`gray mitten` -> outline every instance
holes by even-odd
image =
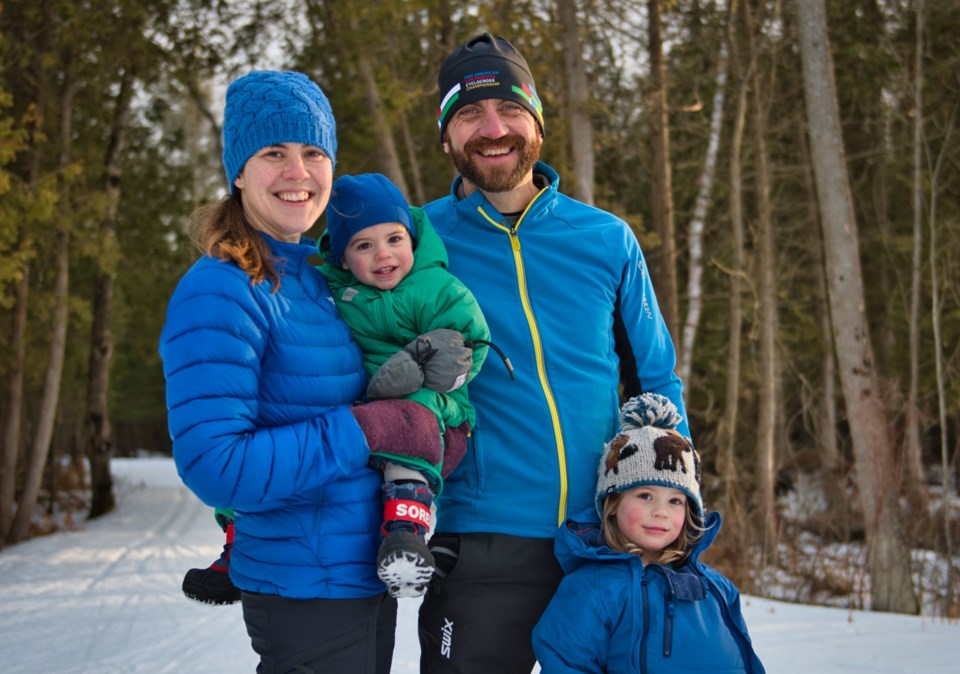
[[[463,385],[473,365],[473,349],[466,346],[462,335],[458,331],[440,328],[422,334],[388,359],[373,375],[367,388],[367,397],[371,399],[381,399],[402,397],[425,387],[436,392],[450,392]]]

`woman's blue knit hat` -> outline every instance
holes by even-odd
[[[328,100],[319,86],[302,73],[296,72],[254,71],[233,81],[227,89],[223,129],[223,160],[230,192],[235,193],[234,181],[249,158],[262,148],[279,143],[302,143],[318,147],[329,157],[333,168],[337,148],[335,119]]]
[[[410,214],[409,206],[398,188],[382,174],[369,173],[356,175],[346,175],[337,179],[333,184],[326,214],[326,228],[333,260],[340,261],[351,238],[362,229],[379,224],[396,222],[405,226],[414,241],[416,237]]]

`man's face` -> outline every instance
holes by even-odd
[[[485,99],[465,106],[456,112],[447,127],[443,146],[458,171],[465,180],[485,192],[494,193],[511,191],[531,175],[534,164],[539,157],[542,140],[539,127],[531,114],[518,103],[501,99]]]

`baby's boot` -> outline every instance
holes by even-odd
[[[203,569],[196,568],[188,570],[183,579],[182,590],[187,597],[199,602],[215,605],[225,605],[240,602],[241,592],[232,582],[229,576],[229,566],[234,538],[234,522],[230,520],[225,523],[226,540],[220,557],[208,567]]]
[[[392,597],[419,597],[424,593],[434,571],[434,559],[426,543],[426,536],[429,532],[433,494],[427,483],[413,480],[396,481],[383,484],[384,520],[382,528],[383,539],[380,545],[377,558],[377,572]]]

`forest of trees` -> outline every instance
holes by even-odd
[[[909,549],[925,548],[949,560],[943,614],[960,613],[956,548],[960,527],[940,496],[960,470],[960,4],[952,0],[452,0],[257,0],[2,0],[0,15],[0,546],[30,537],[38,513],[55,511],[69,486],[85,490],[84,514],[95,517],[116,507],[109,457],[170,449],[157,344],[167,297],[196,254],[185,232],[192,210],[225,194],[219,127],[226,84],[250,68],[300,69],[322,84],[338,119],[337,173],[382,171],[417,205],[446,194],[453,174],[436,138],[437,70],[449,50],[478,31],[504,35],[520,48],[534,72],[546,119],[543,159],[560,171],[562,191],[616,213],[629,222],[643,245],[677,350],[694,439],[703,457],[706,503],[726,515],[722,567],[750,590],[761,569],[781,567],[805,530],[829,541],[866,542],[873,609],[918,612]],[[781,497],[798,489],[819,494],[819,511],[786,515]]]

